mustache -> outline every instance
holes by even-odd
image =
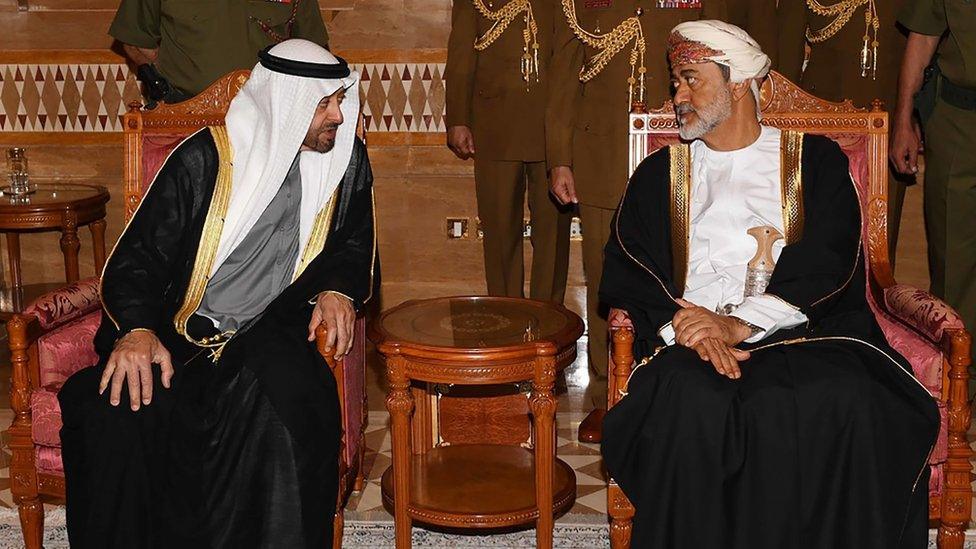
[[[323,131],[332,131],[337,130],[340,124],[336,123],[329,123],[322,127]]]
[[[676,114],[680,116],[681,115],[692,113],[697,111],[692,107],[690,103],[682,103],[677,105],[675,109]]]

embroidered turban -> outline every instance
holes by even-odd
[[[726,66],[730,69],[732,82],[740,82],[766,76],[771,64],[769,57],[763,53],[758,43],[741,28],[718,20],[687,21],[674,27],[669,37],[668,54],[671,66],[702,63],[710,61]]]

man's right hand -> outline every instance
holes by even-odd
[[[471,130],[468,126],[452,126],[447,129],[447,142],[448,146],[455,154],[458,158],[463,159],[469,158],[475,154],[474,139]]]
[[[693,348],[697,352],[703,361],[710,362],[718,373],[734,380],[741,378],[741,370],[738,363],[748,359],[752,355],[748,352],[731,347],[721,340],[716,338],[705,338],[698,342]]]
[[[560,204],[565,205],[572,203],[574,204],[578,203],[575,187],[575,181],[573,172],[571,167],[567,166],[556,166],[551,169],[550,176],[550,191]]]
[[[120,402],[123,382],[127,382],[131,409],[136,412],[142,404],[147,405],[151,403],[153,388],[152,363],[159,364],[162,372],[161,380],[164,387],[168,389],[174,373],[170,354],[153,332],[142,330],[129,332],[117,341],[104,370],[99,387],[99,394],[103,394],[111,382],[110,403],[116,407]]]
[[[891,146],[889,156],[897,171],[903,174],[916,174],[918,170],[918,156],[923,150],[921,130],[917,121],[912,117],[908,120],[896,120],[892,132]]]

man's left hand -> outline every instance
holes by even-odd
[[[323,323],[326,328],[326,350],[335,349],[335,357],[337,361],[349,353],[352,347],[356,314],[352,302],[343,295],[332,292],[319,293],[308,328],[309,330],[308,341],[314,341],[316,328]]]
[[[737,345],[749,337],[750,331],[748,327],[727,316],[723,316],[682,299],[676,301],[683,307],[674,316],[672,320],[672,326],[675,332],[675,342],[686,347],[695,348],[704,338],[712,338],[720,340],[729,346]]]

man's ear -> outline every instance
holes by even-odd
[[[751,95],[750,82],[751,81],[747,80],[742,82],[729,82],[730,90],[734,101],[738,101],[748,94]]]

